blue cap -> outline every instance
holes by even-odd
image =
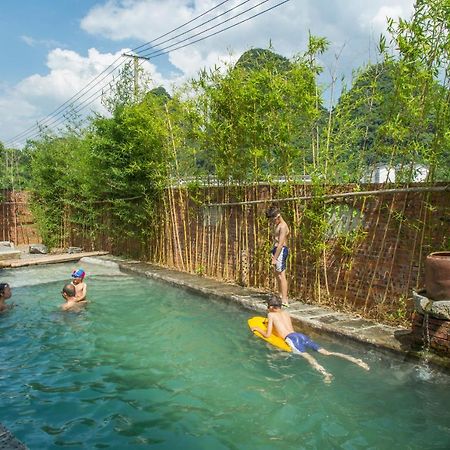
[[[71,276],[73,277],[71,278],[84,278],[85,276],[85,271],[82,269],[80,268],[73,271]]]

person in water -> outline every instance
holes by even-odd
[[[77,300],[77,301],[81,301],[86,300],[87,290],[87,286],[84,280],[86,274],[84,270],[80,268],[73,271],[71,276],[72,278],[72,284],[75,288],[76,293],[75,296]]]
[[[81,307],[85,306],[88,302],[85,300],[78,300],[76,296],[76,290],[75,286],[71,283],[66,283],[61,292],[62,295],[65,300],[65,304],[61,305],[61,309],[64,311],[70,310],[71,311],[79,311]]]
[[[257,331],[266,338],[270,337],[272,333],[282,338],[290,347],[294,353],[299,355],[306,359],[312,366],[324,376],[325,382],[330,383],[333,375],[326,371],[324,367],[320,365],[314,357],[305,351],[310,349],[326,356],[336,356],[347,360],[356,364],[366,370],[369,370],[369,366],[360,359],[341,353],[331,352],[321,347],[309,337],[294,330],[290,316],[287,312],[281,309],[282,303],[280,299],[276,297],[271,297],[268,302],[268,315],[267,332],[257,327],[251,327],[252,332]]]
[[[266,217],[273,223],[274,229],[273,240],[274,238],[273,246],[271,253],[271,264],[273,267],[280,297],[282,301],[282,306],[289,306],[288,299],[288,288],[286,274],[286,264],[289,252],[287,245],[287,242],[290,231],[287,224],[281,215],[279,208],[272,206],[266,212]]]
[[[6,311],[10,306],[5,303],[5,301],[11,297],[11,289],[8,283],[0,283],[0,313]]]

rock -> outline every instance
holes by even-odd
[[[0,247],[3,247],[14,248],[14,243],[13,243],[9,241],[0,241]]]
[[[83,251],[82,248],[78,247],[69,247],[67,251],[70,254],[81,253]]]
[[[426,292],[422,291],[420,292],[413,292],[413,297],[415,304],[415,310],[421,314],[428,314],[433,317],[450,321],[450,301],[434,301],[425,296]]]
[[[29,246],[29,253],[32,254],[47,254],[48,252],[48,251],[47,247],[43,244],[33,244]]]

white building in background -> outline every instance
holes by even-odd
[[[430,170],[425,165],[419,164],[415,164],[412,166],[390,166],[387,164],[378,164],[369,168],[369,172],[363,178],[362,182],[377,183],[393,183],[396,181],[407,181],[400,179],[407,177],[409,182],[426,182]]]
[[[390,167],[386,164],[377,164],[371,168],[371,172],[369,174],[368,181],[371,183],[394,183],[396,178],[396,171],[395,167]]]
[[[411,181],[418,182],[423,182],[427,181],[429,173],[429,168],[424,165],[420,164],[414,164],[413,169],[413,180]]]

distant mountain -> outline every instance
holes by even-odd
[[[147,93],[147,95],[150,94],[154,96],[159,97],[166,100],[165,101],[172,99],[170,95],[162,85],[151,90]]]
[[[255,70],[265,68],[272,68],[280,72],[289,70],[292,66],[292,65],[288,59],[276,53],[266,49],[256,48],[247,51],[243,53],[234,66],[251,70]]]

